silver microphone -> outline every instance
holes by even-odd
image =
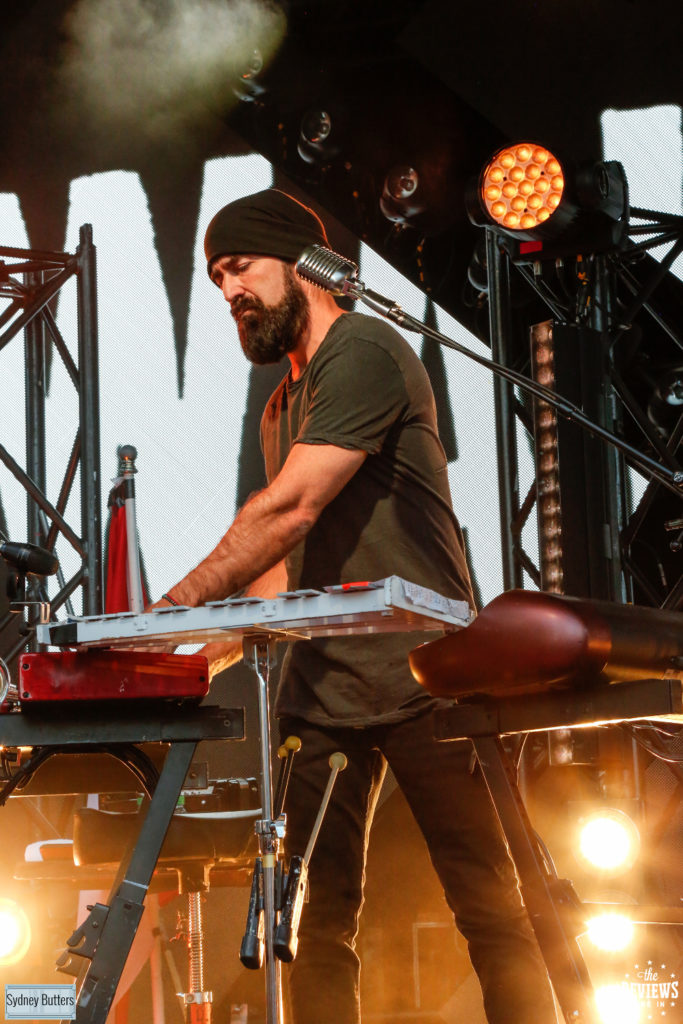
[[[372,309],[396,323],[410,330],[422,331],[423,325],[403,311],[398,304],[367,288],[358,278],[359,269],[356,263],[319,244],[313,244],[303,251],[296,264],[296,271],[301,278],[337,296],[348,296],[361,301]]]
[[[342,295],[353,294],[358,281],[358,266],[354,262],[319,244],[313,244],[303,251],[296,264],[296,272],[303,279],[335,295]]]

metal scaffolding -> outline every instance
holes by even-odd
[[[23,330],[25,346],[26,426],[26,463],[23,467],[4,445],[0,444],[0,461],[26,491],[28,536],[17,538],[53,551],[59,538],[63,538],[77,553],[81,564],[69,580],[59,575],[59,592],[49,599],[54,611],[66,603],[79,586],[82,592],[83,614],[96,614],[102,611],[102,554],[96,257],[91,224],[80,228],[79,245],[74,254],[0,247],[0,299],[9,303],[0,314],[0,352]],[[46,422],[47,372],[51,354],[57,352],[77,393],[79,411],[71,453],[66,466],[57,500],[53,503],[46,494]],[[77,362],[56,323],[50,303],[73,277],[77,293]],[[78,473],[80,485],[81,511],[80,529],[69,523],[64,514]],[[12,637],[10,648],[0,652],[8,662],[26,645],[32,631],[29,623],[29,636]],[[33,582],[35,600],[45,599],[41,582]],[[13,617],[10,611],[0,623],[0,637]]]
[[[540,423],[541,402],[530,399],[510,381],[495,377],[495,390],[504,589],[523,586],[525,574],[540,589],[620,602],[630,601],[677,611],[683,604],[683,488],[652,478],[632,511],[630,469],[643,470],[628,451],[657,463],[678,480],[683,479],[683,339],[672,321],[676,297],[683,297],[683,286],[668,271],[683,249],[683,218],[632,208],[628,244],[617,252],[533,263],[533,256],[521,259],[503,235],[486,228],[489,323],[494,359],[512,369],[521,370],[579,407],[592,422],[614,437],[617,445],[604,444],[559,415]],[[512,323],[511,292],[521,278],[546,308],[551,319],[526,326],[527,339]],[[520,465],[516,424],[520,422],[534,452],[535,476],[526,494],[520,494]],[[539,565],[522,546],[521,533],[535,507],[538,519]],[[665,244],[671,246],[660,263],[646,253]],[[532,354],[542,334],[547,352],[536,364]]]

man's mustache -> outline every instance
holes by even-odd
[[[231,315],[236,319],[248,311],[259,311],[264,305],[257,300],[245,298],[237,298],[231,305]]]

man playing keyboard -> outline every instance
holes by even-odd
[[[245,356],[255,364],[277,363],[286,355],[290,368],[264,409],[260,432],[268,486],[250,498],[212,552],[159,601],[195,606],[242,591],[268,598],[286,591],[397,575],[450,597],[473,603],[461,532],[451,506],[446,459],[438,437],[434,400],[426,370],[407,342],[385,320],[340,310],[332,295],[297,277],[294,265],[305,246],[328,241],[317,214],[286,194],[271,188],[220,209],[208,227],[204,244],[210,277],[230,305]],[[302,915],[297,958],[288,970],[292,1024],[359,1024],[359,963],[355,950],[369,831],[385,768],[389,764],[428,843],[430,854],[480,980],[489,1024],[554,1024],[556,1018],[546,972],[519,893],[515,874],[481,775],[470,767],[470,742],[438,743],[432,737],[431,712],[437,703],[412,679],[406,655],[423,639],[419,633],[319,638],[293,644],[284,661],[275,706],[282,734],[301,737],[286,805],[288,851],[302,854],[329,774],[328,756],[339,749],[348,756],[348,768],[339,776],[309,869],[310,900]],[[207,645],[213,674],[241,656],[239,645]]]

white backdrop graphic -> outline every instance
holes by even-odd
[[[100,354],[100,385],[103,503],[116,468],[117,445],[132,444],[138,449],[138,523],[151,596],[156,599],[214,546],[235,515],[238,461],[250,368],[243,356],[228,307],[206,273],[202,244],[205,226],[224,203],[272,184],[272,167],[258,155],[214,159],[206,163],[194,253],[184,397],[178,398],[172,322],[146,197],[137,173],[116,171],[80,178],[71,184],[66,250],[76,251],[79,227],[90,222],[97,251]],[[453,410],[458,456],[448,469],[456,512],[468,535],[471,560],[484,603],[502,590],[493,407],[491,373],[456,353],[444,350],[450,403]],[[604,156],[625,164],[633,204],[681,213],[681,109],[668,106],[642,111],[606,111],[603,116]],[[55,355],[47,408],[47,445],[48,497],[55,502],[77,426],[76,394],[59,359]],[[23,338],[18,336],[0,352],[0,440],[21,465],[25,465]],[[424,312],[425,296],[370,248],[361,246],[361,277],[369,286],[394,299],[419,318]],[[25,493],[6,470],[0,466],[0,492],[11,538],[26,539]],[[0,245],[27,247],[27,237],[16,196],[0,194]],[[75,287],[67,284],[59,299],[58,324],[72,352],[76,353]],[[472,349],[487,355],[489,351],[451,316],[437,308],[438,329]],[[79,560],[62,539],[57,547],[67,577],[76,569]],[[520,439],[524,493],[532,470],[525,443]],[[66,517],[78,528],[80,517],[76,487]],[[534,517],[524,539],[533,554]],[[420,352],[421,337],[405,334],[410,343]]]

